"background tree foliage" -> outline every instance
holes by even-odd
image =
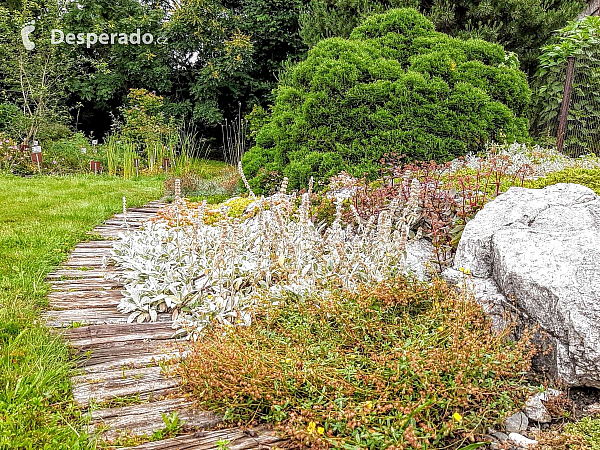
[[[556,136],[559,112],[562,104],[568,57],[575,57],[575,70],[565,138],[565,150],[575,155],[592,152],[597,154],[600,150],[600,138],[597,133],[600,126],[600,101],[596,100],[600,87],[600,16],[590,16],[579,22],[573,22],[558,32],[549,45],[543,47],[538,71],[533,79],[534,91],[533,114],[534,119],[533,130],[537,136]]]
[[[553,31],[564,26],[568,20],[574,19],[583,9],[586,0],[311,0],[306,11],[301,16],[302,29],[301,34],[307,44],[314,45],[321,39],[335,36],[348,37],[351,31],[362,19],[370,14],[396,7],[416,7],[431,19],[437,30],[455,36],[479,38],[503,45],[506,49],[517,53],[524,67],[529,73],[533,73],[540,47],[547,41]]]
[[[275,188],[283,176],[288,176],[292,188],[305,187],[311,175],[322,181],[344,170],[356,176],[377,176],[378,161],[387,153],[395,152],[406,155],[410,160],[448,160],[471,151],[481,150],[489,140],[522,140],[528,137],[527,108],[531,97],[525,74],[518,69],[518,61],[500,46],[476,39],[460,40],[435,31],[433,23],[413,9],[393,9],[384,14],[371,16],[353,30],[349,39],[333,38],[322,41],[309,51],[307,59],[297,65],[284,76],[280,84],[270,120],[257,133],[256,144],[242,160],[253,189],[262,192]]]
[[[280,71],[289,62],[296,62],[305,57],[307,47],[299,35],[299,15],[308,0],[234,0],[226,3],[230,9],[237,12],[243,19],[240,24],[240,30],[251,39],[253,49],[247,70],[238,72],[230,85],[230,94],[227,98],[231,105],[237,105],[240,98],[249,109],[253,104],[264,105],[272,101],[272,91],[277,85]]]
[[[60,4],[55,1],[31,0],[23,4],[22,8],[10,10],[5,7],[0,7],[0,87],[1,91],[0,106],[0,131],[18,131],[25,140],[48,137],[59,137],[69,130],[60,124],[69,116],[65,108],[67,80],[72,66],[72,61],[65,53],[64,48],[50,44],[50,30],[58,25]],[[23,46],[20,31],[23,26],[32,24],[36,27],[30,38],[35,44],[35,49],[29,52]]]
[[[299,35],[298,17],[304,4],[303,0],[183,0],[175,2],[164,0],[149,2],[137,0],[85,0],[58,2],[37,1],[15,2],[2,10],[3,49],[10,57],[12,49],[18,49],[20,55],[31,60],[35,57],[41,58],[41,44],[32,52],[27,52],[21,44],[19,31],[26,17],[37,17],[40,24],[33,37],[43,37],[49,42],[51,28],[59,28],[65,33],[135,33],[137,29],[161,39],[162,44],[118,45],[59,45],[51,48],[60,54],[61,68],[67,68],[64,86],[54,88],[56,103],[60,103],[63,111],[71,110],[72,124],[78,128],[101,135],[109,129],[115,117],[121,121],[120,113],[130,90],[142,88],[165,98],[165,112],[169,115],[196,122],[204,133],[209,133],[226,118],[232,118],[238,114],[238,101],[246,112],[255,104],[266,104],[273,98],[271,93],[277,82],[279,72],[287,61],[296,61],[305,55],[306,47]],[[4,115],[12,113],[21,95],[12,95],[16,92],[13,88],[5,99]],[[8,73],[10,67],[18,67],[11,58],[2,73]],[[53,22],[53,26],[41,27],[45,22]]]
[[[144,87],[162,93],[168,93],[173,85],[171,77],[172,73],[169,63],[170,49],[163,45],[101,45],[97,44],[91,47],[62,45],[58,46],[69,52],[69,56],[75,63],[75,68],[69,79],[69,104],[83,129],[100,133],[111,126],[111,114],[117,113],[119,107],[125,103],[128,92],[133,88]],[[141,34],[151,33],[157,38],[165,35],[164,26],[166,11],[157,3],[151,5],[134,0],[80,0],[67,3],[61,19],[60,27],[65,33],[135,33],[139,27]]]
[[[0,63],[1,85],[4,95],[0,109],[0,127],[16,129],[15,138],[28,135],[28,122],[63,123],[63,128],[51,125],[47,134],[59,136],[66,125],[100,137],[114,124],[123,121],[121,112],[131,89],[144,89],[164,98],[165,115],[194,122],[206,137],[220,137],[220,124],[225,118],[234,119],[238,114],[240,103],[243,115],[250,112],[255,104],[264,108],[274,101],[273,92],[284,70],[305,58],[307,49],[323,39],[336,36],[348,38],[351,32],[365,17],[399,7],[416,7],[431,20],[438,31],[462,38],[475,37],[502,44],[506,49],[517,53],[527,73],[534,73],[539,46],[545,44],[552,30],[562,27],[581,10],[585,0],[233,0],[79,0],[75,1],[11,0],[4,5],[0,26],[2,46],[6,56]],[[51,27],[46,22],[55,24],[66,33],[95,32],[135,32],[138,28],[164,40],[165,44],[70,46],[65,44],[52,48],[44,43]],[[39,111],[43,119],[32,119],[36,114],[23,115],[24,100],[16,83],[19,67],[17,56],[27,59],[34,79],[46,71],[44,61],[54,61],[52,95]],[[19,27],[34,16],[39,24],[33,36],[41,42],[35,51],[26,53],[20,42]],[[48,51],[54,52],[52,58],[43,60]]]

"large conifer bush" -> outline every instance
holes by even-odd
[[[333,38],[322,41],[310,51],[306,60],[293,67],[282,77],[270,117],[256,134],[256,145],[244,156],[243,165],[252,187],[259,192],[271,191],[284,175],[288,177],[292,188],[305,187],[311,175],[323,180],[343,170],[357,176],[376,176],[380,159],[387,153],[396,152],[412,160],[447,160],[480,149],[490,140],[525,140],[528,136],[528,124],[525,112],[531,96],[525,75],[518,68],[518,60],[498,45],[479,40],[460,40],[435,31],[432,23],[414,9],[395,9],[383,14],[371,16],[354,29],[349,39]]]

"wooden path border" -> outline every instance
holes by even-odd
[[[180,379],[165,373],[163,361],[181,358],[181,347],[172,338],[171,314],[161,314],[155,323],[127,324],[127,315],[119,312],[116,307],[122,297],[122,285],[104,278],[106,272],[115,272],[114,266],[102,270],[103,259],[109,256],[113,240],[126,229],[123,214],[117,214],[93,230],[93,234],[100,235],[103,239],[78,244],[67,261],[47,277],[52,287],[49,297],[50,310],[43,314],[48,326],[59,329],[72,348],[80,373],[72,377],[74,399],[79,406],[91,414],[90,429],[106,442],[113,442],[120,437],[151,436],[154,431],[164,429],[163,413],[168,415],[177,412],[180,421],[185,422],[181,436],[127,448],[139,450],[204,450],[222,448],[224,440],[230,450],[260,449],[273,448],[285,441],[274,432],[264,427],[251,430],[236,428],[223,429],[220,417],[198,409],[178,389]],[[153,216],[164,205],[156,200],[141,208],[128,208],[127,213],[127,228],[134,229]]]

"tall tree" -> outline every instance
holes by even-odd
[[[223,119],[223,111],[220,101],[222,95],[229,87],[236,74],[245,70],[250,65],[253,46],[249,36],[241,31],[242,17],[239,12],[228,8],[218,0],[180,0],[176,5],[169,20],[165,25],[172,59],[171,63],[174,71],[179,91],[173,92],[172,100],[177,102],[189,100],[194,119],[208,126],[220,124]]]
[[[172,71],[169,62],[169,47],[158,42],[166,33],[164,27],[167,11],[160,3],[147,4],[136,0],[79,0],[75,2],[69,2],[62,17],[61,27],[65,33],[95,33],[99,35],[103,33],[136,34],[139,28],[141,36],[148,32],[155,38],[151,44],[121,44],[117,41],[113,44],[105,45],[98,43],[91,45],[62,45],[70,51],[73,58],[77,60],[77,65],[69,81],[72,105],[84,104],[79,119],[89,131],[104,131],[110,124],[110,114],[115,113],[124,102],[130,89],[143,87],[163,94],[169,93],[172,88]]]
[[[243,32],[250,37],[253,47],[251,63],[246,71],[238,74],[232,86],[232,93],[245,99],[247,104],[264,104],[272,100],[272,90],[276,87],[280,72],[287,62],[296,62],[305,56],[307,48],[299,34],[299,17],[308,0],[234,0],[229,6],[240,13],[242,20],[240,25]]]
[[[25,141],[35,139],[41,126],[63,121],[67,116],[65,107],[67,79],[73,62],[60,46],[52,45],[50,29],[57,27],[61,3],[54,1],[30,0],[23,3],[21,9],[11,9],[0,7],[0,77],[2,81],[2,100],[6,103],[17,105],[23,113],[24,122],[20,130]],[[21,30],[29,32],[22,36]],[[32,45],[27,49],[25,44]]]

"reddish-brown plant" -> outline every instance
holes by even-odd
[[[274,423],[298,444],[315,448],[391,448],[398,449],[435,448],[465,441],[485,432],[485,427],[498,421],[524,393],[521,383],[523,373],[529,369],[528,339],[513,343],[507,339],[509,330],[499,334],[492,332],[489,321],[478,304],[438,280],[429,285],[403,279],[395,279],[364,288],[356,295],[342,294],[310,299],[291,299],[283,305],[265,310],[252,327],[227,330],[214,328],[195,344],[189,358],[180,368],[188,389],[205,407],[227,413],[226,417],[236,422],[247,423],[266,420]]]

